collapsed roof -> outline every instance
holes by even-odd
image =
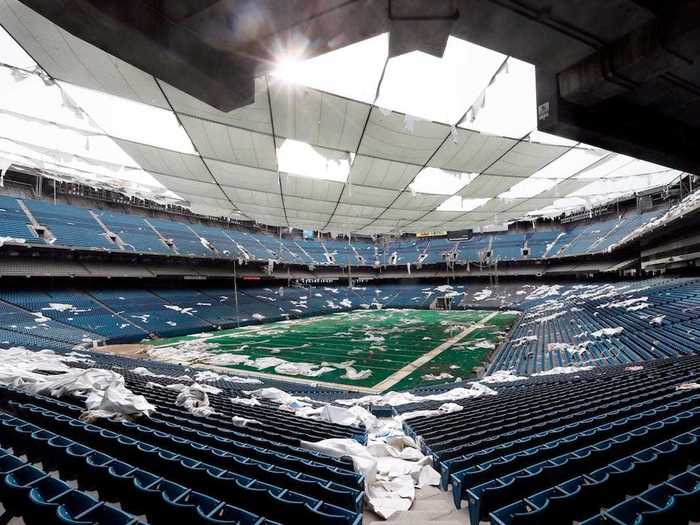
[[[304,62],[294,62],[256,79],[253,102],[226,113],[74,36],[16,0],[0,1],[0,22],[8,34],[1,38],[0,77],[12,95],[0,102],[0,157],[5,163],[39,167],[50,174],[119,187],[156,198],[184,201],[197,213],[253,220],[272,225],[364,234],[478,228],[533,215],[556,214],[569,208],[589,205],[677,179],[681,172],[537,132],[534,111],[534,66],[451,37],[441,59],[417,51],[390,59],[390,38],[385,34]]]

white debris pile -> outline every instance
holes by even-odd
[[[661,326],[665,317],[667,316],[663,315],[658,315],[660,316],[653,317],[649,322],[650,325],[657,326]]]
[[[592,332],[591,335],[596,338],[609,337],[617,335],[623,332],[624,328],[622,327],[616,327],[614,328],[603,328],[597,331]]]
[[[517,348],[528,345],[528,343],[532,342],[537,341],[538,337],[535,335],[530,335],[512,339],[511,342],[513,348]]]
[[[345,399],[337,400],[336,403],[346,406],[359,405],[374,405],[397,406],[413,403],[419,403],[427,401],[443,401],[448,402],[478,397],[485,395],[497,395],[496,391],[478,382],[469,383],[469,388],[461,387],[455,388],[439,394],[435,394],[424,396],[420,396],[407,392],[399,392],[391,391],[385,394],[379,395],[370,395],[352,399]]]
[[[195,383],[190,386],[178,383],[165,386],[164,388],[178,392],[178,395],[175,401],[176,406],[182,407],[189,411],[193,416],[205,417],[213,414],[216,412],[210,405],[208,394],[218,394],[222,392],[221,389],[208,385],[203,385]]]
[[[184,308],[177,305],[171,305],[166,304],[164,307],[171,310],[178,312],[185,315],[193,316],[196,311],[189,307]]]
[[[149,370],[145,367],[137,367],[131,370],[135,374],[144,377],[158,377],[163,378],[174,379],[182,381],[194,381],[189,376],[184,374],[179,376],[172,376],[165,374],[156,374]]]
[[[267,387],[249,391],[244,391],[244,393],[256,399],[260,399],[279,404],[281,409],[285,409],[293,412],[303,407],[307,407],[311,405],[311,399],[307,397],[297,397],[274,387]]]
[[[566,367],[555,367],[549,370],[532,374],[532,376],[545,376],[563,374],[569,374],[576,373],[593,369],[593,366],[568,366]]]
[[[344,370],[343,378],[354,380],[363,380],[371,376],[371,370],[358,370],[353,367],[355,361],[348,361],[340,363],[323,363],[319,364],[304,362],[293,362],[274,356],[261,357],[253,359],[250,355],[231,353],[231,348],[224,352],[218,352],[219,345],[200,339],[194,339],[179,343],[174,346],[161,347],[148,349],[147,354],[150,358],[164,362],[186,365],[242,365],[262,371],[272,369],[279,374],[309,377],[317,377],[336,370]],[[220,379],[234,383],[242,383],[257,384],[262,383],[257,379],[220,375],[208,371],[199,373],[207,375],[195,377],[195,381],[213,380]],[[286,348],[270,348],[270,352],[274,353]],[[238,350],[244,350],[249,347],[243,344]],[[256,348],[269,349],[263,345]],[[307,347],[307,343],[297,348]]]
[[[238,384],[262,384],[261,380],[249,377],[244,377],[222,374],[217,373],[209,370],[203,370],[194,374],[194,380],[198,382],[213,381],[221,380],[222,381]]]
[[[0,364],[0,385],[12,386],[26,392],[37,394],[48,394],[55,397],[60,397],[69,394],[85,397],[86,410],[81,417],[90,420],[101,418],[123,419],[140,415],[149,415],[156,409],[142,396],[136,395],[125,387],[123,376],[111,371],[99,369],[83,369],[71,368],[67,363],[76,362],[86,362],[83,358],[65,355],[48,350],[34,352],[21,347],[12,347],[2,351],[3,358]],[[53,375],[45,375],[38,372],[53,372]]]
[[[444,403],[434,410],[419,410],[404,413],[394,417],[394,420],[402,422],[406,420],[421,417],[430,417],[462,411],[464,407],[455,403]]]
[[[527,377],[521,376],[516,375],[513,370],[499,370],[488,376],[484,377],[479,380],[480,383],[490,384],[503,383],[518,381],[527,379]]]
[[[238,404],[248,406],[258,406],[262,404],[256,399],[254,398],[236,397],[234,398],[229,398],[229,401],[233,404]]]
[[[547,347],[547,351],[550,352],[564,351],[572,355],[580,355],[586,352],[588,345],[592,342],[588,341],[584,341],[578,344],[574,344],[563,342],[554,342],[548,343]]]
[[[47,307],[42,308],[43,311],[53,311],[64,312],[70,310],[74,308],[73,305],[69,304],[59,303],[49,303],[49,306]]]
[[[20,244],[22,244],[26,243],[26,239],[22,238],[18,238],[6,236],[0,236],[0,247],[4,246],[7,243]]]
[[[369,431],[373,431],[377,429],[379,425],[376,417],[367,410],[359,406],[355,406],[348,408],[341,407],[329,404],[326,404],[320,407],[305,406],[300,408],[295,411],[295,415],[303,417],[340,425],[354,427],[364,426]]]
[[[492,289],[487,288],[478,292],[473,295],[473,299],[476,301],[482,301],[490,297],[493,293]]]
[[[81,415],[81,419],[92,421],[99,418],[108,418],[120,420],[143,415],[148,416],[155,411],[156,407],[148,402],[144,396],[134,394],[125,386],[123,376],[107,370],[89,369],[84,371],[69,373],[75,375],[75,378],[71,378],[73,386],[64,383],[65,387],[74,388],[76,384],[82,384],[88,388],[78,390],[82,393],[87,393],[85,404],[87,410]]]
[[[370,434],[367,445],[362,445],[353,439],[328,439],[313,443],[302,441],[301,446],[307,449],[321,452],[336,457],[351,457],[356,471],[363,474],[365,478],[365,499],[370,509],[382,518],[387,519],[397,512],[409,510],[415,497],[415,489],[430,485],[438,486],[440,477],[432,466],[432,458],[423,454],[414,440],[398,430],[380,435]]]
[[[648,299],[647,295],[642,297],[639,297],[618,301],[601,304],[596,308],[625,308],[629,309],[640,303],[646,303]]]
[[[452,374],[444,372],[436,375],[432,374],[425,374],[421,376],[421,379],[428,381],[444,381],[449,380],[455,378]]]

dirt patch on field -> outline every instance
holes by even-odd
[[[92,350],[97,352],[121,355],[132,357],[140,357],[142,358],[147,356],[146,351],[150,346],[148,345],[138,343],[140,344],[122,344],[110,345],[98,347]]]

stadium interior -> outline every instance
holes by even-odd
[[[700,524],[700,1],[452,0],[141,0],[0,0],[0,520],[6,524],[200,525],[524,524]]]

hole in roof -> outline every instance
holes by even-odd
[[[416,51],[392,58],[389,62],[383,79],[377,104],[382,107],[433,121],[454,124],[461,118],[474,101],[505,58],[502,54],[454,37],[449,37],[443,57],[439,58],[422,52]]]
[[[600,160],[605,155],[604,151],[591,149],[572,149],[539,170],[529,177],[517,183],[505,192],[501,193],[498,197],[502,199],[517,199],[530,198],[550,189],[560,182],[574,176],[589,166]]]
[[[299,61],[297,53],[285,54],[271,75],[279,80],[311,87],[334,94],[369,103],[374,101],[376,90],[388,52],[388,33],[379,35],[307,60]]]
[[[471,211],[486,204],[491,198],[465,198],[461,196],[452,196],[444,201],[437,209],[437,211],[458,212],[466,212]]]
[[[83,110],[76,106],[67,94],[55,83],[48,84],[37,74],[23,72],[6,68],[0,68],[0,91],[2,95],[0,99],[0,109],[12,113],[16,116],[24,115],[45,121],[49,123],[55,123],[99,134],[100,130]]]
[[[452,195],[474,180],[478,174],[474,173],[464,173],[449,171],[438,168],[430,167],[426,167],[419,173],[409,187],[412,192],[442,195]]]
[[[108,135],[135,142],[189,154],[197,154],[185,130],[180,126],[174,113],[170,111],[113,95],[78,86],[64,82],[59,83],[70,95]]]
[[[341,182],[345,182],[348,178],[352,161],[353,154],[313,146],[309,144],[291,139],[286,139],[279,147],[277,152],[278,166],[279,171],[312,178]]]
[[[5,29],[0,26],[0,62],[14,67],[31,70],[37,66],[36,62],[31,58]]]
[[[509,57],[507,64],[491,85],[486,88],[483,100],[475,101],[476,114],[470,113],[459,125],[463,127],[490,134],[519,138],[530,133],[537,128],[536,106],[535,70],[534,65]]]

